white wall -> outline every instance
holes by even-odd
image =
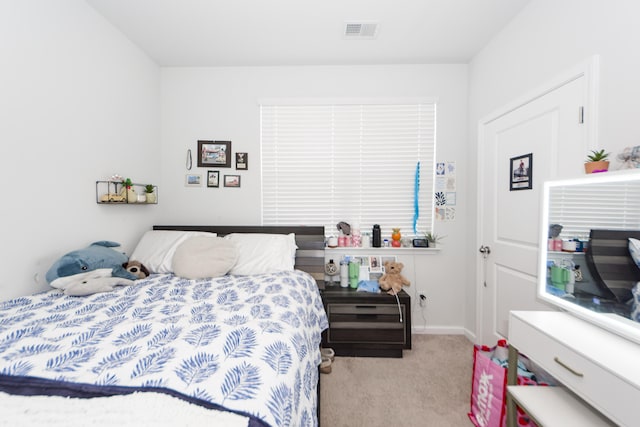
[[[260,224],[260,186],[259,99],[264,98],[300,97],[304,98],[335,97],[367,98],[378,97],[438,97],[437,159],[441,161],[456,161],[458,169],[457,221],[448,223],[436,223],[436,232],[447,236],[439,254],[427,257],[429,262],[420,266],[420,272],[411,291],[424,290],[429,300],[424,328],[463,328],[466,314],[463,308],[465,283],[470,281],[465,255],[459,250],[468,244],[465,219],[468,203],[466,138],[467,90],[467,65],[400,65],[394,66],[256,67],[192,68],[166,68],[162,70],[162,161],[163,179],[161,196],[171,202],[162,205],[159,222],[193,224],[199,223],[228,225],[237,224]],[[232,150],[249,152],[249,170],[219,169],[222,175],[239,173],[242,177],[241,188],[184,188],[186,151],[191,148],[193,155],[193,173],[199,173],[206,177],[207,168],[196,168],[198,139],[232,141]],[[413,317],[422,323],[422,315],[419,311]]]
[[[625,147],[640,145],[640,129],[638,125],[636,104],[640,96],[640,81],[638,74],[640,59],[637,48],[640,44],[640,28],[636,22],[640,12],[640,3],[633,0],[533,0],[522,12],[471,61],[469,71],[469,145],[470,161],[469,180],[475,180],[476,166],[473,161],[477,154],[477,133],[479,120],[553,78],[564,71],[596,54],[600,56],[600,75],[597,144],[616,155]],[[475,209],[478,202],[473,194],[468,200],[471,214],[467,217],[469,233],[475,237],[477,229]],[[468,312],[475,310],[476,281],[468,282],[466,306]],[[469,259],[477,257],[477,245],[470,245],[467,252]],[[468,316],[466,326],[471,330],[475,329],[474,316]],[[582,163],[585,158],[578,158],[575,162]],[[618,166],[614,161],[612,168]]]
[[[0,300],[48,288],[43,275],[54,260],[66,252],[83,247],[96,240],[108,239],[121,242],[128,251],[146,228],[155,221],[158,206],[98,206],[95,202],[95,181],[119,173],[136,181],[160,183],[159,123],[159,68],[82,0],[5,0],[0,3],[0,165],[0,179],[2,190],[0,234],[2,241],[0,252]],[[38,272],[39,282],[33,279]]]

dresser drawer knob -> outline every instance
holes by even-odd
[[[573,374],[579,377],[584,377],[584,374],[573,369],[567,365],[563,362],[556,356],[555,358],[554,356],[554,361],[561,366]]]

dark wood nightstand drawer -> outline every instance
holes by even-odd
[[[400,322],[398,310],[396,306],[388,307],[380,306],[373,309],[363,309],[357,313],[333,315],[334,304],[329,309],[333,312],[329,314],[330,320],[330,328],[327,334],[327,343],[338,343],[398,344],[402,346],[406,345],[406,325]],[[338,311],[342,311],[348,307],[339,307]],[[404,318],[404,311],[405,307],[401,306]]]
[[[326,289],[323,294],[323,298],[329,322],[329,328],[323,335],[323,346],[334,348],[337,355],[402,357],[402,349],[411,349],[411,339],[410,298],[404,291],[399,295],[400,305],[395,298],[385,294],[371,294],[344,289]]]

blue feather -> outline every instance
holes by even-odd
[[[36,344],[34,345],[24,346],[17,350],[2,357],[7,360],[8,360],[42,354],[43,353],[57,351],[60,347],[59,345],[47,344]]]
[[[202,326],[189,332],[184,338],[185,341],[195,347],[207,346],[215,339],[220,335],[221,329],[218,325],[206,324]]]
[[[266,304],[259,304],[259,305],[252,306],[250,311],[251,315],[255,318],[262,319],[266,319],[271,318],[272,314],[272,311],[270,306]]]
[[[217,371],[219,366],[217,355],[203,353],[199,353],[196,355],[188,359],[183,359],[182,363],[175,371],[178,377],[189,387],[192,383],[199,383],[204,381]]]
[[[301,361],[305,358],[308,351],[307,344],[305,338],[298,332],[293,335],[292,339],[291,340],[299,356],[299,360]]]
[[[198,323],[215,322],[216,317],[214,313],[213,306],[212,304],[206,304],[206,303],[199,306],[192,308],[191,313],[192,317],[191,322],[194,323]]]
[[[14,364],[4,368],[0,369],[0,374],[10,376],[27,376],[33,368],[33,366],[31,363],[24,361],[19,361]]]
[[[97,350],[94,346],[89,348],[83,348],[71,351],[48,360],[46,364],[46,369],[51,371],[60,372],[72,372],[80,368],[82,364],[83,364],[90,360],[95,354]]]
[[[217,298],[216,303],[219,305],[232,304],[238,301],[238,295],[236,291],[232,289],[229,289],[224,292],[219,294]]]
[[[182,330],[182,328],[171,326],[162,330],[153,336],[152,339],[147,342],[148,349],[154,349],[159,348],[167,344],[172,342],[178,338]]]
[[[138,362],[131,375],[131,378],[139,377],[154,373],[161,372],[166,364],[175,356],[176,350],[170,347],[163,347],[162,349],[145,357]]]
[[[44,327],[35,327],[33,326],[28,328],[24,328],[13,331],[7,335],[4,339],[0,340],[0,353],[5,351],[12,345],[22,339],[28,337],[38,336],[44,331]]]
[[[59,323],[60,324],[66,320],[68,316],[68,314],[56,314],[43,318],[38,318],[28,323],[27,322],[27,326],[30,326],[46,324],[56,324],[56,327]]]
[[[67,311],[71,309],[79,306],[83,304],[83,302],[79,300],[73,299],[75,300],[68,301],[62,304],[60,304],[49,309],[48,311],[53,313]]]
[[[74,347],[80,347],[92,345],[97,345],[101,340],[97,335],[96,330],[90,330],[80,334],[77,338],[72,341],[71,345]]]
[[[121,366],[128,362],[136,357],[139,351],[139,347],[135,346],[130,347],[126,347],[108,355],[101,360],[91,371],[99,375],[106,370],[110,370]]]
[[[58,325],[58,327],[67,328],[75,327],[80,326],[87,324],[97,316],[94,315],[87,315],[89,316],[79,317],[73,317],[73,318]]]
[[[284,313],[280,316],[280,320],[281,320],[290,325],[296,328],[300,328],[300,320],[298,316],[294,313],[289,311]]]
[[[3,302],[0,303],[0,310],[3,311],[8,310],[12,308],[24,306],[31,304],[31,299],[26,297],[20,297],[15,299]]]
[[[0,319],[0,328],[4,329],[9,327],[13,325],[24,321],[29,319],[34,316],[35,316],[35,312],[28,312],[19,315]]]
[[[292,365],[291,349],[283,341],[278,341],[266,347],[262,360],[266,362],[277,374],[286,374]]]
[[[136,308],[133,310],[131,314],[134,319],[139,319],[144,320],[149,318],[149,317],[153,312],[155,308],[155,306],[145,306],[147,307],[142,307]]]
[[[97,304],[91,303],[82,307],[75,312],[75,314],[79,316],[92,313],[99,310],[100,309],[106,307],[106,304],[102,303],[103,304]]]
[[[271,389],[271,397],[267,405],[272,415],[276,421],[275,425],[290,425],[292,413],[292,391],[283,383]]]
[[[248,328],[244,327],[231,331],[228,335],[223,349],[226,358],[231,357],[237,358],[240,357],[246,357],[251,355],[256,345],[256,335],[254,331]]]
[[[119,335],[113,342],[116,345],[127,345],[147,336],[152,332],[152,324],[141,324],[135,326],[129,331]]]
[[[202,285],[198,285],[193,289],[192,298],[194,300],[205,300],[209,299],[213,295],[213,291],[209,290],[207,286]]]
[[[259,323],[260,327],[262,328],[262,332],[273,333],[280,333],[284,330],[283,329],[282,325],[276,322],[270,321],[264,321]]]
[[[226,399],[235,400],[243,400],[255,398],[261,384],[259,369],[252,365],[243,362],[241,365],[234,367],[227,372],[221,390],[223,397],[223,404]]]
[[[272,297],[272,300],[275,305],[278,306],[285,308],[289,307],[290,303],[289,299],[287,296],[283,295],[277,295]]]
[[[113,374],[109,373],[97,381],[97,385],[108,386],[118,385],[119,381],[117,377]]]
[[[223,321],[226,324],[230,326],[240,326],[245,324],[248,322],[248,318],[245,316],[235,314],[229,318],[228,318]]]

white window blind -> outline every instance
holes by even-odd
[[[420,162],[419,220],[417,228],[419,232],[431,230],[433,223],[433,199],[436,123],[436,103],[431,100],[426,102],[404,103],[341,103],[321,104],[261,103],[262,215],[263,225],[301,224],[306,225],[324,225],[328,234],[336,234],[336,224],[341,221],[359,224],[362,231],[370,231],[373,224],[381,224],[383,236],[389,236],[393,227],[400,227],[405,236],[413,236],[415,166]]]
[[[571,238],[575,237],[588,238],[591,229],[601,229],[624,230],[640,228],[640,194],[638,190],[638,181],[634,182],[624,182],[554,187],[550,193],[549,204],[549,224],[559,224],[563,226],[561,236],[565,238]]]

